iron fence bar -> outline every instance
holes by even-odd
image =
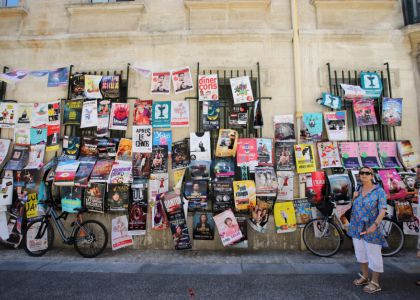
[[[1,82],[0,95],[0,100],[4,100],[6,96],[7,83],[4,81]],[[3,73],[7,73],[9,71],[9,67],[5,66],[3,68]]]

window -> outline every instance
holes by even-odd
[[[19,4],[20,0],[0,0],[0,6],[3,7],[15,7],[19,6]]]

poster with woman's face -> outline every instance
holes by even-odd
[[[193,238],[197,240],[213,240],[214,238],[214,228],[215,226],[212,213],[198,212],[197,211],[194,215],[193,222]]]
[[[241,232],[237,221],[231,209],[225,211],[213,217],[218,230],[220,238],[221,238],[223,246],[229,245],[242,238],[242,232]]]

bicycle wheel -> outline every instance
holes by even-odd
[[[332,223],[325,219],[319,220],[313,220],[308,223],[304,228],[303,233],[303,240],[307,248],[314,254],[318,256],[324,257],[328,257],[333,255],[337,253],[341,246],[343,239],[336,225]]]
[[[105,226],[101,223],[95,220],[89,220],[84,222],[75,230],[74,237],[74,246],[77,252],[82,256],[86,258],[92,258],[97,256],[102,253],[106,246],[108,241],[108,234]]]
[[[405,239],[404,234],[402,228],[398,224],[398,223],[390,219],[383,219],[380,225],[380,229],[385,238],[387,245],[382,247],[382,255],[386,257],[392,256],[400,252],[403,246]]]
[[[51,249],[53,244],[54,238],[54,231],[50,222],[41,220],[37,220],[29,223],[24,234],[23,240],[24,240],[23,246],[25,251],[28,255],[37,257],[43,255]]]

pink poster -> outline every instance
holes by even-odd
[[[379,157],[384,168],[401,168],[402,166],[398,158],[397,146],[397,142],[379,142],[377,143],[378,147]]]
[[[341,142],[343,143],[339,143],[339,148],[343,166],[347,169],[353,169],[358,168],[362,165],[360,165],[359,156],[359,152],[358,143],[354,142]]]
[[[357,126],[362,126],[373,125],[377,124],[377,121],[374,106],[374,100],[372,99],[359,99],[361,100],[356,100],[353,102],[353,106],[357,124]]]
[[[384,190],[387,194],[387,196],[388,200],[392,200],[404,198],[406,195],[405,185],[400,176],[395,169],[392,169],[388,170],[379,170],[378,173],[382,181]]]
[[[377,152],[376,142],[360,142],[358,143],[359,149],[359,153],[362,165],[367,167],[374,168],[381,168],[381,166],[379,161],[378,150]]]
[[[245,165],[249,167],[251,171],[252,170],[258,165],[258,158],[257,143],[256,139],[250,138],[241,138],[238,140],[237,149],[237,164],[238,166]]]

